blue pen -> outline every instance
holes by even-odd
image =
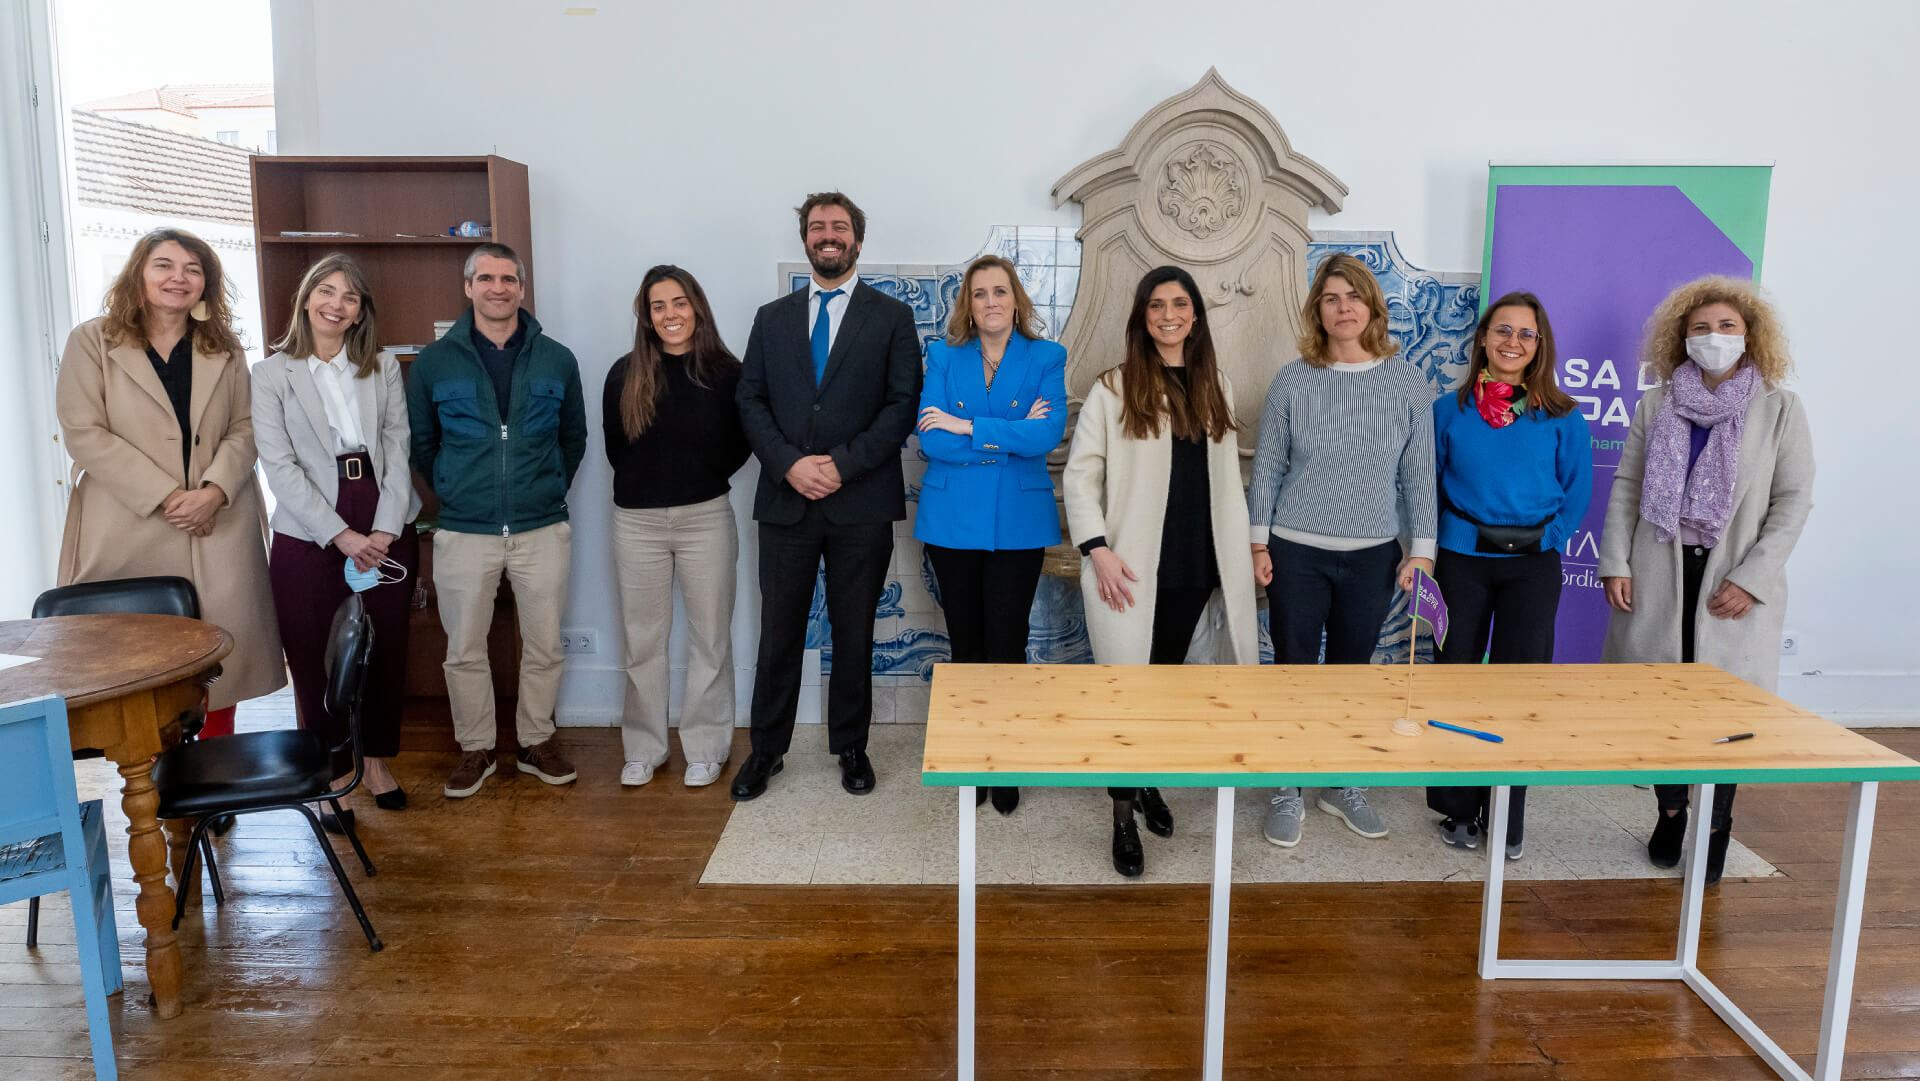
[[[1491,742],[1504,742],[1503,737],[1492,733],[1472,729],[1430,719],[1427,723],[1431,726],[1468,735],[1480,739]]]

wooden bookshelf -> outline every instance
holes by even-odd
[[[529,268],[524,307],[534,311],[528,178],[525,165],[492,155],[469,157],[353,157],[255,156],[250,160],[263,327],[267,344],[278,340],[287,329],[294,292],[307,268],[330,252],[347,252],[365,270],[375,299],[382,347],[432,343],[434,321],[455,319],[467,309],[462,276],[465,258],[476,244],[491,240],[510,245]],[[412,614],[406,692],[410,696],[445,699],[445,639],[435,603]],[[516,693],[520,641],[511,592],[503,579],[487,641],[497,698],[511,699]],[[449,745],[450,731],[441,712],[408,710],[429,718],[430,731],[411,735],[409,745]],[[491,223],[489,238],[447,236],[448,229],[467,221]],[[497,710],[502,747],[513,747],[513,710],[509,700]],[[428,526],[438,513],[437,502],[417,474],[414,481],[424,500],[421,523]],[[431,584],[432,534],[423,528],[420,574]],[[283,232],[333,232],[341,236],[285,236]]]
[[[466,308],[461,273],[466,256],[482,239],[448,236],[447,230],[469,220],[492,224],[492,240],[514,247],[526,264],[532,266],[527,170],[521,163],[492,155],[469,157],[345,157],[253,156],[251,167],[263,324],[269,344],[285,332],[294,290],[306,268],[332,250],[348,251],[367,273],[377,302],[382,346],[432,342],[434,321],[454,319]],[[284,236],[283,232],[324,232],[352,234],[345,236]],[[534,286],[529,273],[525,306],[534,311]]]

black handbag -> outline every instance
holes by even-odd
[[[1494,525],[1481,522],[1462,512],[1443,497],[1444,509],[1477,528],[1475,553],[1511,555],[1537,554],[1541,552],[1540,544],[1547,526],[1554,519],[1550,517],[1532,525]]]

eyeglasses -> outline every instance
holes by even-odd
[[[1522,328],[1517,331],[1513,327],[1506,325],[1499,325],[1490,328],[1492,334],[1496,337],[1504,339],[1518,338],[1522,342],[1535,342],[1540,336],[1533,328]]]

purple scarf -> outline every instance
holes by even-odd
[[[1731,515],[1745,415],[1762,380],[1752,365],[1743,366],[1711,392],[1704,386],[1699,368],[1690,360],[1676,369],[1667,395],[1652,422],[1647,436],[1641,514],[1655,529],[1656,538],[1663,543],[1674,540],[1682,524],[1699,533],[1709,547],[1718,545]],[[1709,429],[1706,445],[1689,472],[1690,425]]]

